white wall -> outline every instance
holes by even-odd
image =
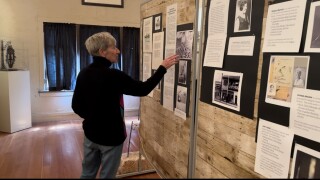
[[[15,68],[25,68],[30,70],[31,96],[31,102],[33,122],[51,120],[60,115],[68,115],[72,114],[71,103],[72,93],[61,94],[39,94],[38,91],[43,89],[43,84],[43,22],[54,22],[98,25],[115,26],[140,27],[140,5],[143,0],[130,0],[124,1],[124,8],[115,8],[107,7],[82,5],[80,0],[0,0],[0,40],[8,41],[10,40],[16,52],[16,59]],[[125,108],[130,110],[139,108],[140,98],[125,97]]]

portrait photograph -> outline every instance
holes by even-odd
[[[267,90],[268,97],[269,96],[275,96],[276,94],[276,83],[269,83]]]
[[[294,72],[294,76],[293,87],[305,88],[306,84],[305,81],[306,83],[306,68],[304,67],[295,67]]]
[[[237,0],[236,5],[235,19],[234,28],[234,32],[245,32],[250,31],[251,23],[251,18],[252,4],[251,0]]]
[[[318,2],[312,2],[310,8],[309,18],[307,32],[305,46],[305,52],[320,52],[320,1],[316,1]]]
[[[179,72],[178,79],[178,83],[186,85],[187,79],[187,70],[188,62],[185,60],[180,60],[179,63]]]
[[[178,57],[181,59],[190,59],[192,58],[192,54],[193,36],[193,30],[188,30],[186,31],[179,31],[177,32],[176,41],[176,54],[180,56]]]

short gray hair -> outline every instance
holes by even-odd
[[[111,46],[115,46],[116,44],[116,39],[108,32],[99,32],[101,33],[97,33],[91,36],[85,41],[85,45],[87,50],[90,55],[95,56],[99,56],[99,50],[101,49],[105,50],[109,47]]]

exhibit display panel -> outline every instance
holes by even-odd
[[[142,27],[145,30],[141,40],[145,45],[141,50],[144,57],[142,61],[144,80],[152,74],[153,55],[162,49],[151,49],[151,41],[155,42],[158,36],[148,36],[146,32],[159,33],[145,25],[161,16],[164,35],[163,50],[163,58],[170,54],[181,53],[183,58],[174,69],[168,70],[167,75],[150,96],[142,99],[141,114],[142,127],[140,131],[144,152],[159,174],[164,178],[315,178],[319,178],[320,150],[320,130],[319,111],[320,95],[319,72],[320,66],[319,45],[320,0],[205,0],[201,2],[163,1],[153,0],[141,5]],[[188,59],[188,48],[178,37],[191,38],[191,24],[193,24],[193,34],[192,59]],[[186,11],[195,11],[194,17]],[[176,17],[178,23],[172,22]],[[191,21],[183,21],[189,17]]]
[[[193,52],[194,38],[197,33],[197,29],[194,24],[196,9],[196,0],[181,0],[171,1],[153,0],[141,5],[141,28],[142,32],[141,65],[142,69],[141,80],[147,80],[159,66],[164,58],[175,54],[179,54],[179,63],[169,69],[162,80],[156,88],[146,97],[141,98],[141,121],[139,131],[141,138],[141,146],[146,157],[156,169],[158,174],[164,178],[186,178],[188,175],[188,164],[190,141],[190,127],[192,127],[192,112],[193,108],[192,101],[193,86],[192,75],[193,68],[196,63]]]

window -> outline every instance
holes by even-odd
[[[118,27],[98,26],[92,25],[83,25],[60,23],[44,23],[44,38],[45,70],[45,74],[48,84],[46,89],[50,91],[57,91],[74,90],[76,81],[76,77],[80,70],[92,63],[92,58],[87,51],[85,47],[85,42],[88,37],[98,32],[106,31],[111,33],[117,41],[117,46],[121,53],[118,63],[113,64],[111,68],[124,69],[122,70],[133,78],[137,80],[139,79],[139,38],[140,40],[139,28],[132,28],[126,27],[122,28]],[[122,39],[126,39],[124,41],[125,46],[122,47]],[[122,33],[124,38],[120,38]],[[124,60],[120,59],[123,55]],[[122,63],[124,67],[121,67]]]
[[[50,91],[73,90],[75,86],[76,74],[76,24],[48,23],[44,23],[44,38],[45,64],[45,73],[47,77],[49,90]]]

